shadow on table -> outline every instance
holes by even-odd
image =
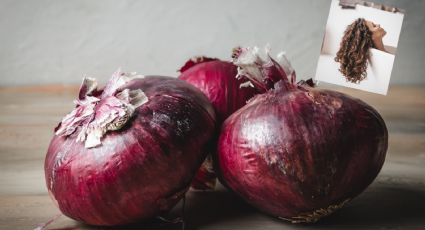
[[[220,189],[215,191],[195,192],[192,191],[187,194],[184,216],[185,222],[185,230],[198,229],[206,225],[215,225],[219,222],[235,219],[248,215],[252,215],[256,213],[255,209],[248,205],[233,193],[221,187]],[[155,221],[142,223],[137,223],[123,226],[109,227],[92,226],[77,222],[73,222],[75,225],[64,228],[46,228],[49,230],[71,230],[88,229],[119,230],[172,230],[182,230],[182,223],[168,223],[164,221],[156,220]],[[171,220],[182,217],[182,202],[180,202],[166,218]]]
[[[222,188],[213,192],[190,192],[187,198],[185,216],[185,230],[192,230],[205,228],[212,229],[232,229],[236,228],[245,229],[320,229],[324,228],[329,229],[358,229],[362,228],[371,229],[385,228],[425,226],[425,190],[422,188],[416,188],[391,185],[374,184],[360,196],[332,215],[314,224],[291,224],[260,213],[250,206],[241,200],[234,194]],[[142,223],[117,227],[90,227],[79,223],[75,228],[61,229],[62,230],[81,229],[81,228],[113,230],[123,229],[166,230],[182,230],[182,224],[167,224],[159,222],[152,223]],[[180,206],[173,210],[172,215],[179,216],[180,210]]]
[[[267,216],[256,211],[236,197],[234,194],[226,191],[220,191],[216,194],[208,194],[204,197],[199,196],[191,201],[196,204],[191,207],[191,211],[187,213],[188,220],[186,229],[200,229],[208,226],[209,229],[220,229],[220,225],[227,229],[243,225],[243,229],[340,229],[373,229],[386,228],[407,227],[424,229],[425,223],[425,187],[419,187],[417,188],[394,184],[374,184],[361,195],[348,204],[343,208],[332,215],[314,224],[292,224]]]
[[[404,187],[400,186],[374,186],[361,195],[339,211],[317,223],[317,227],[324,227],[328,228],[333,226],[337,227],[352,226],[357,228],[366,227],[394,227],[401,226],[405,227],[410,226],[425,226],[425,192],[424,188],[414,188]]]

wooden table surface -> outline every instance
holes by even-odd
[[[389,148],[384,166],[377,179],[365,192],[348,204],[343,209],[315,224],[295,225],[261,214],[221,187],[217,191],[200,193],[192,192],[188,194],[185,214],[186,220],[186,229],[339,229],[425,229],[425,87],[392,86],[389,91],[389,95],[383,96],[347,89],[333,88],[362,99],[376,108],[383,115],[389,130]],[[76,95],[76,87],[56,86],[40,86],[34,87],[0,88],[0,229],[33,229],[60,213],[48,196],[44,180],[43,164],[47,147],[51,137],[53,128],[63,116],[73,108],[72,100]],[[74,229],[106,229],[104,228],[84,225],[62,215],[45,229],[69,230]],[[138,224],[111,229],[181,229],[180,224],[150,224]]]

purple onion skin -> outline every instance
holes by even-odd
[[[245,106],[230,116],[223,124],[218,145],[218,161],[221,179],[235,192],[252,205],[270,215],[295,222],[314,222],[339,208],[347,201],[360,194],[376,177],[383,165],[388,145],[388,134],[384,121],[375,109],[360,100],[338,92],[316,89],[305,86],[285,91],[279,88],[255,97]]]
[[[119,225],[149,219],[168,211],[182,198],[189,187],[192,178],[204,159],[206,144],[213,134],[215,126],[215,117],[213,109],[207,98],[196,88],[180,80],[166,77],[145,77],[147,78],[130,81],[125,87],[131,89],[142,89],[149,99],[147,103],[139,107],[130,121],[121,130],[108,132],[103,138],[101,147],[86,149],[83,143],[76,143],[75,136],[63,137],[55,135],[50,144],[45,161],[45,169],[46,183],[50,194],[62,212],[69,217],[93,225]]]
[[[208,98],[212,104],[216,112],[218,126],[229,116],[234,112],[246,104],[247,101],[259,92],[256,89],[251,87],[245,87],[241,88],[240,86],[244,81],[240,79],[236,79],[237,73],[237,66],[229,62],[205,58],[208,60],[198,64],[194,64],[189,68],[183,70],[179,78],[193,85],[203,92]]]

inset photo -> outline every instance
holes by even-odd
[[[404,10],[380,4],[376,4],[371,2],[349,0],[332,0],[331,5],[322,46],[315,77],[315,80],[353,88],[375,93],[386,95],[387,93],[401,28],[404,15]]]

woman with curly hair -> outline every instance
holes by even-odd
[[[386,52],[382,40],[383,36],[385,36],[386,32],[379,24],[375,24],[362,18],[359,18],[348,26],[344,33],[339,49],[334,60],[340,63],[339,71],[344,75],[347,80],[354,83],[358,83],[367,77],[367,69],[368,61],[370,56],[369,51],[370,48],[375,48],[380,50]]]

